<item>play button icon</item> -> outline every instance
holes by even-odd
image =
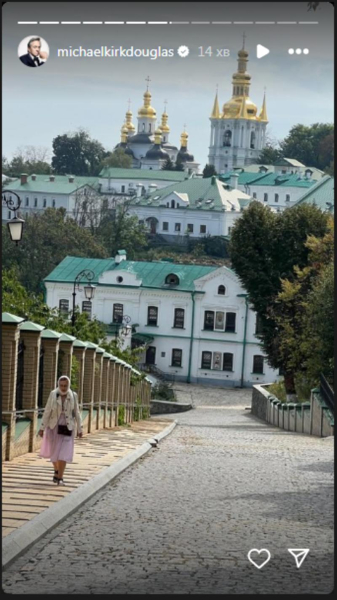
[[[269,54],[270,50],[262,45],[258,44],[256,48],[256,54],[258,59],[259,59]]]

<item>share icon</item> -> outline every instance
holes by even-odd
[[[297,568],[300,568],[303,562],[308,554],[310,550],[311,549],[288,549],[289,552],[295,559],[296,564]]]

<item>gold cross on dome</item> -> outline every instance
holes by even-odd
[[[246,35],[244,31],[243,36],[243,49],[245,49],[245,43]]]
[[[128,100],[128,111],[130,111],[131,104],[131,100],[129,98]]]
[[[148,92],[149,84],[149,83],[151,80],[149,76],[149,74],[145,80],[147,83],[147,90]]]
[[[164,101],[164,111],[166,114],[166,108],[168,103],[166,99]]]

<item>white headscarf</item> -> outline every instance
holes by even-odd
[[[63,392],[61,392],[59,385],[60,380],[62,380],[66,379],[68,382],[67,394],[67,396],[70,391],[70,380],[67,376],[63,375],[58,379],[58,387],[57,385],[56,391],[58,394],[63,395]]]

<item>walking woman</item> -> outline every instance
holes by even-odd
[[[66,464],[73,461],[75,430],[77,424],[78,437],[83,437],[81,418],[79,411],[77,394],[70,389],[70,379],[66,376],[61,376],[58,381],[58,387],[50,393],[43,416],[40,429],[39,434],[43,439],[40,452],[41,457],[50,459],[54,466],[54,471],[53,482],[59,485],[65,485],[63,478]]]

